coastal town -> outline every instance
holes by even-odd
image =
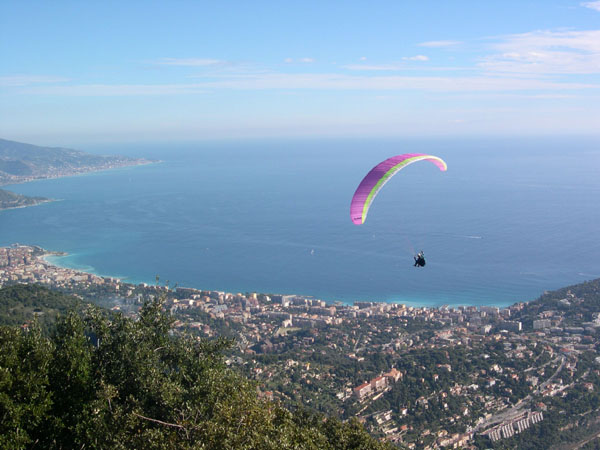
[[[84,174],[92,172],[115,169],[129,166],[149,164],[151,161],[141,159],[137,160],[128,158],[124,158],[114,157],[94,164],[84,165],[72,167],[68,166],[64,167],[53,167],[45,168],[43,172],[30,174],[17,174],[0,171],[0,185],[19,184],[41,179],[52,179]]]
[[[163,295],[165,308],[173,314],[175,330],[206,339],[221,337],[233,339],[234,349],[227,356],[228,365],[255,380],[262,396],[290,406],[301,404],[318,411],[346,418],[357,417],[373,435],[404,448],[482,448],[506,445],[512,447],[538,426],[557,428],[556,432],[572,432],[576,428],[598,432],[600,420],[595,409],[600,395],[600,361],[597,335],[600,328],[600,297],[598,283],[583,286],[581,292],[569,289],[546,294],[536,302],[520,303],[504,308],[490,306],[416,307],[394,303],[358,301],[353,304],[331,303],[300,295],[253,293],[231,293],[162,285],[134,284],[52,265],[46,258],[50,253],[39,247],[14,244],[0,249],[0,287],[20,283],[38,283],[132,316],[146,300]],[[568,414],[569,407],[578,414]]]
[[[120,156],[102,156],[69,149],[49,147],[41,147],[8,140],[0,139],[0,186],[11,184],[23,183],[39,179],[52,179],[129,166],[141,165],[156,162],[141,158],[132,158]]]

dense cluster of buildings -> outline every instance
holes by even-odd
[[[530,426],[540,422],[544,419],[542,411],[532,412],[527,410],[515,417],[483,432],[481,434],[488,436],[492,442],[509,438],[524,431],[530,427]]]
[[[58,267],[47,262],[42,256],[48,254],[39,247],[14,244],[9,247],[0,247],[0,286],[11,283],[38,283],[58,288],[70,286],[77,284],[83,287],[88,287],[92,285],[109,285],[118,291],[120,282],[118,279],[98,276],[71,269]]]
[[[479,332],[488,333],[493,328],[487,321],[491,318],[501,319],[498,325],[501,329],[514,332],[521,332],[522,326],[521,322],[509,320],[511,312],[520,308],[519,304],[503,309],[487,306],[469,306],[453,308],[443,307],[438,308],[414,307],[402,304],[358,301],[351,305],[338,303],[331,305],[322,300],[296,295],[283,295],[239,294],[179,287],[177,291],[178,296],[170,300],[172,310],[198,309],[219,318],[227,316],[228,320],[246,322],[252,316],[286,327],[315,328],[339,324],[346,320],[372,318],[388,318],[392,317],[415,318],[447,325],[463,326],[469,332]],[[40,283],[59,288],[77,285],[82,289],[96,285],[106,286],[117,292],[132,291],[135,286],[123,283],[118,279],[110,277],[103,277],[71,269],[59,267],[47,262],[43,257],[49,253],[38,247],[15,244],[9,247],[0,248],[0,285],[8,283]],[[144,288],[152,287],[141,283]]]

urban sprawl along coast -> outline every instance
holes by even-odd
[[[544,426],[563,433],[576,429],[597,433],[600,426],[595,410],[600,388],[600,361],[597,336],[600,328],[600,296],[597,281],[549,294],[534,302],[520,303],[504,308],[481,306],[422,308],[400,304],[362,301],[352,305],[334,304],[299,295],[217,292],[190,288],[127,284],[120,280],[54,266],[43,258],[50,253],[41,248],[14,244],[0,249],[0,286],[21,283],[40,283],[134,317],[143,302],[158,295],[165,296],[165,306],[173,315],[175,330],[192,333],[200,338],[229,337],[236,342],[226,361],[257,381],[262,395],[289,405],[299,404],[344,418],[358,417],[375,436],[408,448],[478,448],[497,445],[516,445],[530,429]]]

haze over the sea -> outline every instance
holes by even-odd
[[[58,264],[122,278],[126,281],[153,283],[156,275],[182,286],[238,292],[294,293],[347,302],[355,300],[399,301],[423,306],[449,304],[504,305],[535,298],[545,291],[600,276],[600,211],[596,206],[600,187],[598,142],[592,139],[386,140],[325,140],[321,139],[140,145],[127,144],[103,149],[113,153],[162,159],[163,163],[11,186],[18,193],[63,199],[40,207],[1,212],[0,245],[23,242],[70,253],[68,257],[53,259]],[[404,152],[426,152],[443,157],[449,166],[446,174],[423,162],[408,167],[388,183],[375,200],[365,225],[353,225],[349,216],[349,201],[360,179],[372,166],[389,156]],[[429,261],[424,270],[412,267],[412,252],[423,249]]]

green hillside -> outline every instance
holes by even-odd
[[[44,202],[49,201],[49,199],[42,197],[32,197],[26,196],[1,189],[0,190],[0,210],[4,209],[20,207],[31,206]]]
[[[0,289],[0,325],[21,325],[32,322],[36,315],[43,328],[48,329],[55,323],[56,319],[59,314],[63,315],[67,314],[70,310],[81,309],[83,303],[75,297],[65,295],[37,285],[14,285]]]
[[[139,164],[148,161],[118,156],[105,156],[95,155],[76,150],[54,147],[44,147],[2,139],[0,139],[0,185],[24,181],[35,178],[42,178],[62,176],[114,167]]]

